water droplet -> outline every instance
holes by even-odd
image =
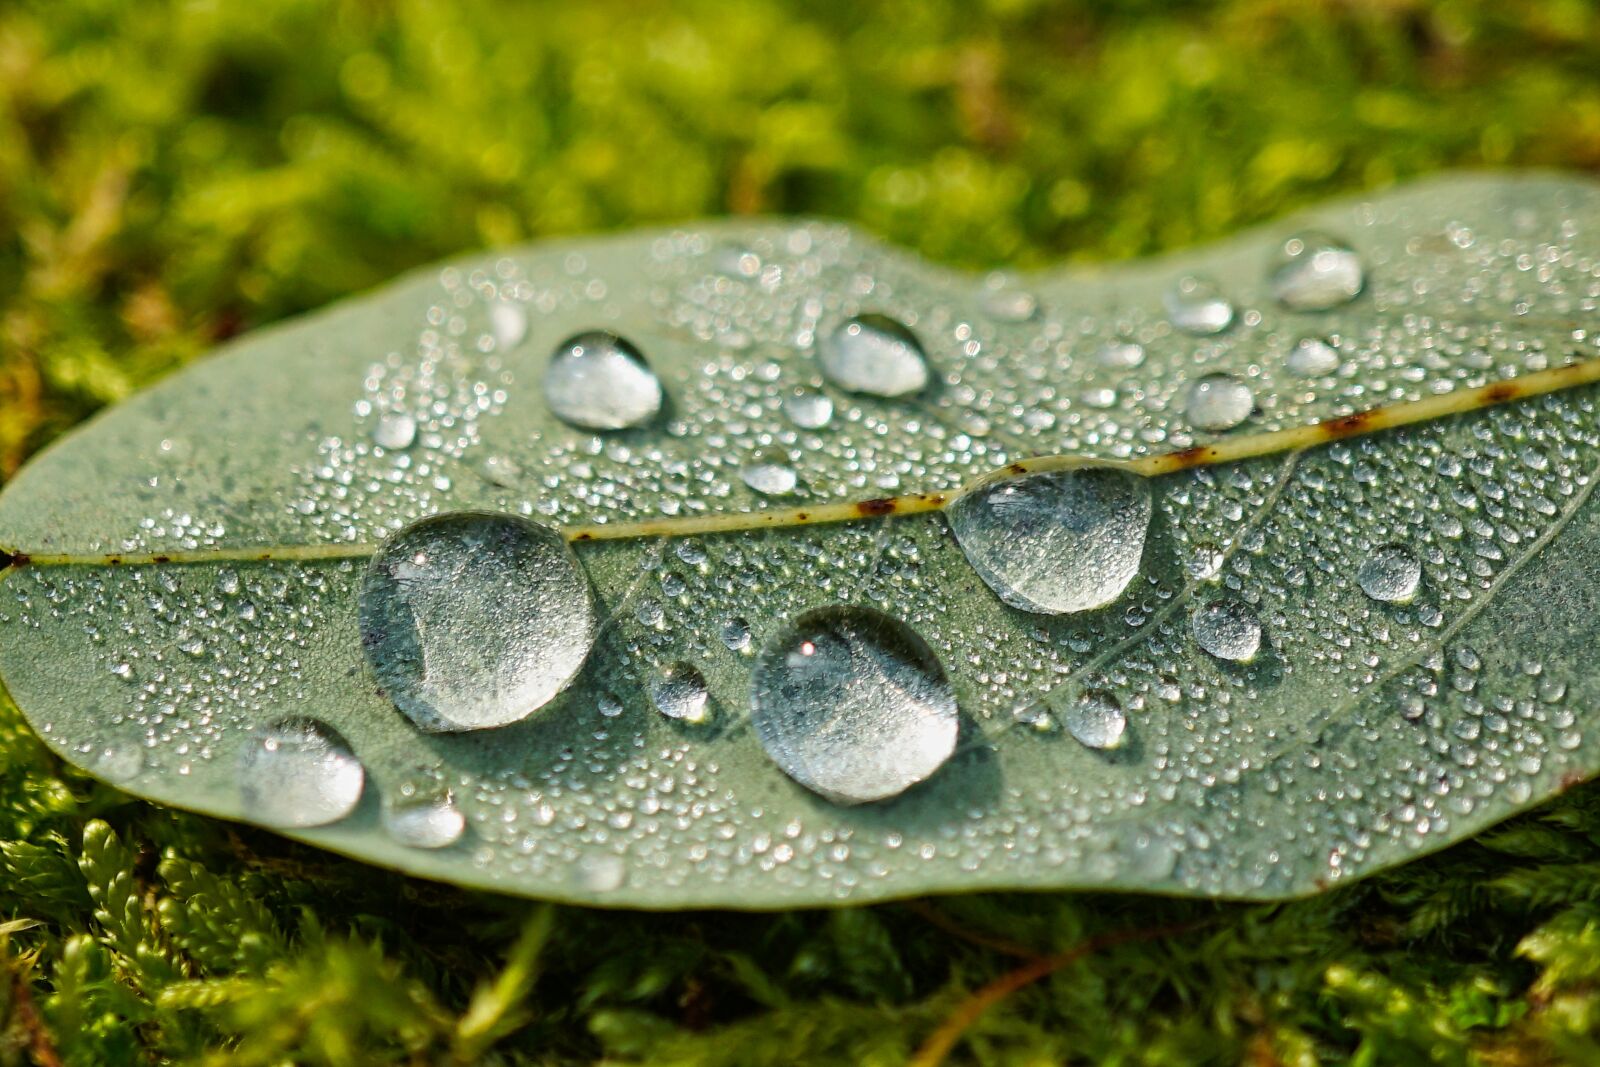
[[[1309,232],[1292,236],[1284,242],[1272,271],[1271,288],[1278,302],[1293,311],[1322,311],[1346,304],[1359,295],[1365,284],[1364,268],[1358,255],[1344,242],[1320,233]]]
[[[627,868],[623,859],[619,856],[607,854],[588,854],[576,861],[573,868],[575,879],[581,888],[595,892],[611,892],[620,888],[626,881]]]
[[[1120,703],[1114,694],[1103,690],[1093,689],[1082,693],[1065,708],[1061,716],[1065,728],[1074,738],[1087,747],[1099,750],[1116,748],[1122,744],[1127,725],[1127,720]]]
[[[522,476],[521,467],[513,460],[500,454],[491,454],[484,458],[479,467],[480,472],[485,479],[492,484],[502,488],[511,488],[517,485]]]
[[[1357,572],[1356,580],[1366,595],[1377,601],[1400,603],[1410,602],[1419,587],[1422,570],[1420,561],[1414,553],[1404,545],[1390,544],[1379,547],[1363,561]]]
[[[782,770],[800,784],[839,804],[854,804],[891,798],[932,775],[954,752],[959,726],[955,696],[936,656],[920,636],[903,623],[874,610],[857,607],[829,607],[806,612],[781,629],[762,650],[752,672],[752,719],[763,747]]]
[[[505,303],[497,303],[490,310],[490,321],[497,348],[501,351],[509,350],[519,344],[526,336],[528,325],[527,312],[520,305]]]
[[[1291,374],[1304,378],[1322,377],[1334,373],[1339,367],[1341,359],[1337,350],[1325,340],[1315,337],[1307,337],[1299,339],[1287,355],[1286,366]]]
[[[1191,616],[1191,631],[1198,644],[1208,653],[1220,659],[1238,662],[1247,662],[1255,657],[1260,647],[1262,632],[1260,622],[1251,610],[1236,600],[1220,599],[1211,601],[1198,607]]]
[[[710,715],[708,687],[702,673],[693,664],[679,662],[667,666],[658,672],[650,684],[650,697],[657,709],[666,717],[694,724],[706,723]]]
[[[975,571],[1006,603],[1030,612],[1053,614],[1079,612],[1101,607],[1116,599],[1138,573],[1152,510],[1152,496],[1145,478],[1115,468],[1090,466],[1023,476],[990,483],[960,497],[948,511],[949,522],[959,544]]]
[[[384,828],[394,840],[410,847],[424,849],[439,849],[455,844],[464,834],[466,822],[463,814],[448,794],[417,798],[404,797],[384,805],[382,816]]]
[[[723,621],[720,631],[721,640],[730,651],[743,651],[749,647],[751,639],[751,629],[749,623],[743,617],[731,617]]]
[[[373,432],[373,440],[379,446],[390,451],[398,451],[410,448],[416,438],[418,428],[416,421],[411,415],[404,413],[388,413],[381,416]]]
[[[988,291],[984,298],[983,305],[985,310],[991,317],[1008,322],[1022,322],[1033,318],[1039,312],[1038,298],[1030,291],[1006,285]]]
[[[580,428],[594,430],[616,430],[640,426],[654,419],[661,409],[664,397],[661,383],[637,349],[626,340],[611,334],[597,331],[577,335],[559,345],[546,369],[543,384],[545,398],[551,410],[562,420]]]
[[[1174,326],[1186,332],[1199,335],[1217,334],[1228,328],[1234,317],[1234,308],[1210,280],[1190,276],[1179,279],[1168,291],[1164,299],[1166,311]]]
[[[1144,361],[1146,354],[1143,345],[1130,341],[1121,340],[1109,342],[1103,346],[1096,352],[1096,361],[1105,368],[1124,370],[1138,368]]]
[[[138,744],[105,744],[93,752],[86,764],[96,776],[117,784],[128,782],[139,775],[144,768],[144,751]]]
[[[1217,373],[1203,376],[1192,383],[1188,391],[1186,401],[1186,416],[1195,428],[1207,431],[1223,431],[1237,426],[1250,417],[1255,405],[1254,395],[1249,385],[1233,375]]]
[[[781,496],[793,493],[798,486],[798,475],[790,463],[787,453],[777,447],[758,451],[741,468],[740,475],[745,484],[753,490],[766,496]]]
[[[844,322],[831,333],[820,346],[820,365],[828,379],[844,389],[882,397],[900,397],[923,390],[929,379],[929,370],[923,350],[915,335],[902,323],[885,315],[865,314]]]
[[[825,394],[810,390],[797,388],[786,394],[783,403],[783,409],[785,414],[793,424],[802,429],[819,429],[829,425],[834,415],[834,402]]]
[[[1081,397],[1086,406],[1100,410],[1110,409],[1118,404],[1119,396],[1116,389],[1108,387],[1093,387],[1085,390]]]
[[[407,526],[387,540],[368,568],[361,591],[359,613],[365,653],[381,686],[402,712],[425,731],[459,731],[500,726],[523,719],[558,694],[580,669],[594,642],[597,622],[588,580],[560,533],[520,517],[477,512],[438,515]]]
[[[311,718],[288,719],[259,731],[248,740],[241,756],[238,781],[246,817],[273,827],[300,828],[323,825],[343,819],[354,810],[362,794],[366,772],[343,738],[333,728]]]

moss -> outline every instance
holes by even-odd
[[[1312,200],[1450,166],[1529,165],[1600,169],[1600,14],[1585,0],[1128,2],[755,0],[672,4],[257,0],[249,3],[11,0],[0,22],[0,476],[65,428],[227,338],[464,248],[731,211],[845,216],[938,259],[974,267],[1127,256],[1199,241]],[[1006,997],[965,1031],[952,1056],[983,1064],[1600,1063],[1600,791],[1585,787],[1479,840],[1318,899],[1268,908],[1090,895],[976,896],[834,912],[651,915],[556,909],[413,882],[250,831],[133,802],[62,767],[4,705],[0,731],[0,1062],[452,1063],[900,1064],[978,988],[1018,967],[1017,951],[1053,952],[1107,932],[1200,924],[1186,932],[1105,947]]]

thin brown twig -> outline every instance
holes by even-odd
[[[30,984],[22,970],[13,973],[13,1002],[17,1019],[28,1036],[28,1045],[33,1061],[40,1067],[64,1067],[53,1041],[34,1003]]]
[[[1184,934],[1205,925],[1209,919],[1148,928],[1119,931],[1095,936],[1061,952],[1037,958],[981,987],[965,999],[945,1021],[929,1035],[908,1063],[908,1067],[939,1067],[967,1030],[991,1007],[1017,991],[1069,965],[1097,952],[1120,945],[1149,941]]]
[[[921,900],[908,900],[901,903],[902,907],[923,919],[943,932],[974,945],[1010,956],[1028,960],[1036,960],[1042,958],[1042,953],[1022,943],[979,933],[965,927],[931,903]]]

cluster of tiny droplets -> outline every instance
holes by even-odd
[[[1600,425],[1588,396],[1562,394],[1437,425],[1162,479],[1142,572],[1110,607],[1076,616],[1027,615],[999,604],[975,579],[940,516],[593,546],[583,552],[604,617],[592,672],[540,729],[566,731],[548,754],[486,774],[423,758],[368,766],[369,787],[387,798],[439,798],[466,818],[459,843],[484,879],[594,895],[649,883],[663,900],[750,877],[777,890],[846,896],[933,863],[1005,885],[1008,872],[1067,866],[1081,883],[1177,885],[1211,893],[1283,892],[1308,864],[1330,882],[1428,842],[1497,797],[1514,807],[1548,786],[1584,734],[1553,668],[1458,638],[1519,565],[1571,520],[1592,486]],[[1030,454],[1132,457],[1209,440],[1193,383],[1222,374],[1223,398],[1246,396],[1234,433],[1293,426],[1595,356],[1600,264],[1575,250],[1576,226],[1513,216],[1493,241],[1464,226],[1417,222],[1411,208],[1369,207],[1351,223],[1366,287],[1335,329],[1280,308],[1261,279],[1260,248],[1214,263],[1193,288],[1211,307],[1162,307],[1131,274],[1070,283],[948,275],[826,223],[654,237],[621,277],[572,252],[501,260],[485,271],[445,270],[409,350],[374,353],[353,387],[348,429],[314,442],[282,507],[305,519],[312,541],[371,541],[434,511],[486,506],[552,523],[590,523],[956,488],[974,475]],[[9,578],[3,621],[33,627],[70,618],[86,651],[128,695],[108,698],[101,736],[73,739],[85,762],[113,778],[188,774],[286,707],[311,716],[338,681],[302,669],[319,648],[350,648],[359,566],[348,562],[27,572]],[[776,785],[753,796],[725,783],[724,769],[762,758],[747,723],[750,661],[781,622],[819,605],[863,604],[911,627],[943,663],[968,725],[956,760],[965,794],[920,787],[944,817],[838,808]],[[670,404],[654,426],[625,433],[495,432],[503,415],[540,402],[537,376],[549,354],[524,340],[547,317],[607,330],[643,307],[658,334],[699,353],[693,364],[654,364]],[[904,323],[924,352],[933,380],[917,395],[886,400],[838,389],[819,368],[818,353],[838,324],[871,313]],[[157,506],[124,548],[223,544],[225,521]],[[1086,699],[1128,730],[1103,752],[1052,729]],[[706,689],[706,715],[668,720],[649,709],[662,677]],[[1405,754],[1389,764],[1357,762],[1341,738]],[[1175,318],[1226,312],[1226,329],[1184,328]],[[1404,246],[1371,239],[1397,229],[1412,233]]]

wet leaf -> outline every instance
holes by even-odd
[[[416,874],[527,895],[651,907],[779,907],[973,888],[1098,886],[1253,898],[1302,894],[1448,844],[1595,772],[1600,511],[1590,500],[1600,452],[1593,388],[1580,385],[1522,399],[1505,381],[1572,384],[1550,368],[1600,357],[1600,187],[1555,177],[1448,179],[1315,211],[1209,249],[1131,266],[985,279],[930,267],[835,223],[727,222],[466,259],[235,345],[111,411],[38,457],[0,497],[0,544],[16,557],[0,584],[0,676],[41,734],[67,758],[134,794],[281,831]],[[987,481],[945,519],[963,483],[1035,455],[1167,470],[1144,485],[1069,464],[1029,478]],[[1364,410],[1442,411],[1498,405],[1387,431]],[[440,511],[480,513],[409,528]]]

